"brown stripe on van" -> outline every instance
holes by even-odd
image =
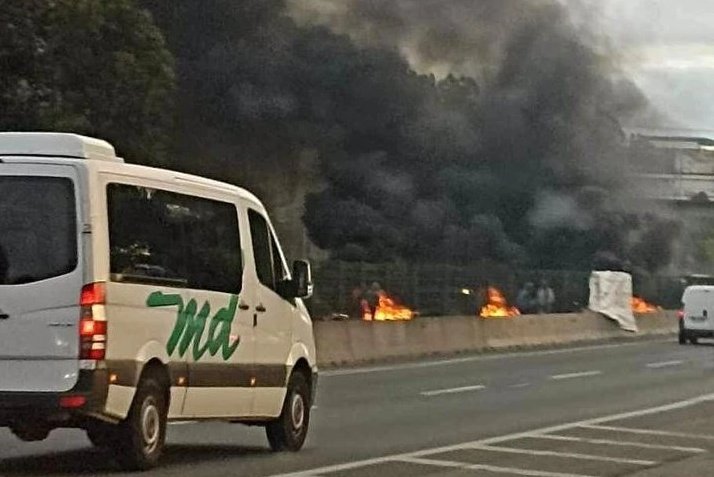
[[[285,365],[255,365],[200,363],[190,363],[189,367],[189,387],[284,387],[286,382],[288,370]]]
[[[171,387],[282,387],[286,385],[289,368],[285,365],[260,364],[262,365],[219,363],[197,363],[171,362],[168,366]],[[141,362],[130,360],[108,360],[106,363],[110,384],[122,386],[136,387],[143,367]]]
[[[188,363],[184,362],[170,362],[168,365],[170,381],[172,386],[177,387],[184,387],[188,386],[189,381],[188,376]]]
[[[105,363],[110,384],[122,386],[135,387],[138,383],[144,364],[138,361],[130,360],[107,360]],[[171,386],[186,386],[188,379],[187,363],[179,362],[172,362],[167,365]]]
[[[130,360],[105,360],[107,371],[108,384],[133,387],[137,385],[142,366],[141,362]]]
[[[255,387],[286,387],[287,379],[289,372],[289,368],[285,365],[270,365],[263,364],[259,365],[254,365],[254,374],[256,378]]]
[[[210,363],[191,363],[188,365],[189,377],[189,387],[250,387],[251,377],[251,365],[222,363],[218,364]]]

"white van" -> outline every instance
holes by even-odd
[[[679,324],[679,343],[684,344],[688,341],[695,345],[699,338],[714,338],[714,286],[696,285],[687,287],[682,295],[683,311],[680,315]]]
[[[309,263],[296,260],[290,273],[263,204],[246,190],[223,183],[171,171],[126,164],[107,142],[70,134],[46,133],[0,133],[0,427],[9,427],[19,438],[29,441],[44,439],[53,428],[70,427],[85,429],[91,442],[114,452],[119,463],[127,469],[146,469],[156,465],[163,450],[167,421],[218,420],[265,426],[270,446],[275,450],[299,450],[305,441],[318,378],[312,324],[302,300],[310,296],[312,288]]]

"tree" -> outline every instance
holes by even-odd
[[[150,15],[130,0],[1,0],[0,5],[0,111],[0,130],[44,130],[69,131],[101,137],[114,143],[123,154],[141,162],[160,163],[164,160],[168,137],[167,133],[173,116],[172,103],[174,84],[173,61],[160,31],[153,23]]]

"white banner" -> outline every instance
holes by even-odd
[[[590,290],[589,309],[602,314],[618,322],[621,328],[626,331],[637,332],[638,330],[632,310],[631,304],[632,294],[632,278],[630,274],[622,272],[598,271],[591,273],[590,284]]]

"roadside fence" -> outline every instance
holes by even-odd
[[[439,264],[397,264],[393,263],[377,264],[354,262],[326,261],[314,265],[315,294],[308,304],[314,318],[319,320],[339,313],[353,317],[359,316],[359,291],[376,280],[390,296],[424,316],[465,315],[477,314],[477,304],[473,294],[463,293],[486,283],[497,287],[503,292],[510,304],[515,304],[518,291],[526,282],[538,283],[545,278],[554,291],[556,299],[553,311],[557,313],[577,312],[587,307],[589,296],[589,272],[578,271],[528,270],[515,270],[505,265],[489,262],[476,263],[469,266],[458,266]],[[678,277],[647,275],[634,275],[633,280],[634,294],[666,309],[678,309],[684,284]]]

